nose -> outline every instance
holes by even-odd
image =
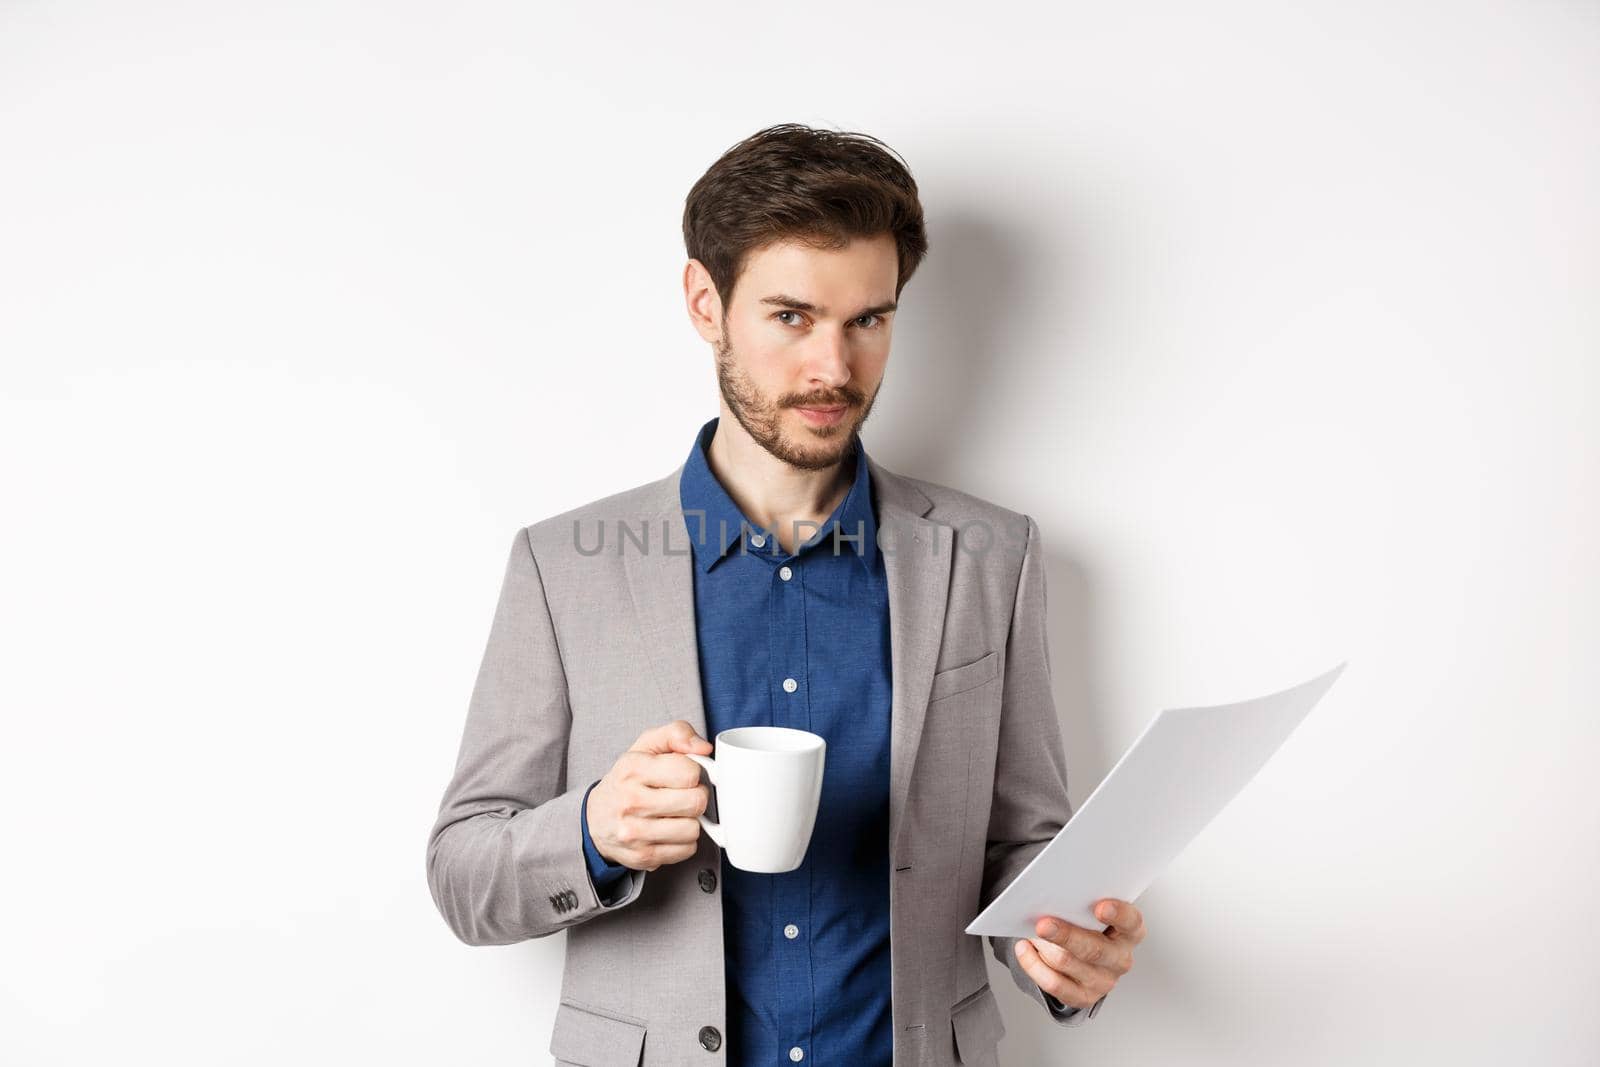
[[[810,384],[832,389],[841,387],[851,379],[848,344],[843,335],[819,330],[808,353],[807,374]]]

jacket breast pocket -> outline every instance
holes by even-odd
[[[960,1001],[951,1010],[952,1034],[959,1061],[963,1064],[993,1063],[997,1045],[1006,1032],[1003,1020],[991,987],[987,982],[979,990]]]
[[[559,1064],[577,1067],[638,1067],[647,1026],[644,1021],[585,1007],[563,1000],[558,1005],[549,1050]]]
[[[969,663],[938,672],[933,675],[929,698],[930,702],[977,688],[991,681],[998,675],[999,652],[992,651]]]

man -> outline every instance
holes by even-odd
[[[427,845],[429,889],[452,931],[467,944],[506,944],[568,930],[564,980],[550,1047],[558,1063],[649,1065],[810,1063],[820,1065],[995,1064],[1004,1029],[977,938],[962,932],[1071,817],[1046,649],[1044,560],[1032,518],[946,487],[895,474],[868,457],[859,437],[885,374],[896,302],[927,248],[915,181],[874,138],[782,124],[735,145],[695,184],[686,202],[684,291],[691,323],[714,350],[721,413],[701,427],[685,461],[664,477],[531,525],[516,534],[454,771]],[[717,732],[742,725],[785,725],[821,734],[828,744],[820,806],[804,863],[791,873],[751,873],[729,866],[697,821],[713,799],[689,753],[711,754]],[[1140,910],[1124,901],[1100,902],[1101,931],[1041,917],[1034,938],[989,938],[1017,985],[1062,1026],[1093,1017],[1146,933]]]

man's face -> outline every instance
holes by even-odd
[[[889,351],[899,265],[894,240],[888,234],[853,241],[841,250],[819,249],[788,240],[749,253],[731,305],[723,308],[723,331],[715,342],[719,385],[727,408],[756,442],[782,461],[803,469],[822,469],[844,458],[853,435],[866,421],[884,374]]]

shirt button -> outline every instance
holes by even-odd
[[[751,538],[751,542],[756,548],[760,548],[764,546],[766,542],[765,536],[761,534],[754,534]]]
[[[794,1062],[798,1062],[802,1060],[804,1055],[803,1050],[797,1046],[789,1049],[789,1058]]]
[[[708,868],[699,870],[697,878],[700,888],[707,893],[712,893],[715,889],[717,881],[716,874]]]
[[[698,1037],[699,1041],[704,1048],[710,1051],[716,1051],[721,1045],[721,1035],[717,1028],[710,1026],[704,1026],[699,1030]]]
[[[798,927],[794,924],[787,924],[783,931],[787,939],[793,939],[797,937],[799,932]]]
[[[786,565],[780,568],[778,573],[781,579],[786,582],[790,580],[792,576],[791,568]]]
[[[782,685],[783,689],[787,692],[792,693],[797,689],[797,681],[791,677],[783,680]]]

